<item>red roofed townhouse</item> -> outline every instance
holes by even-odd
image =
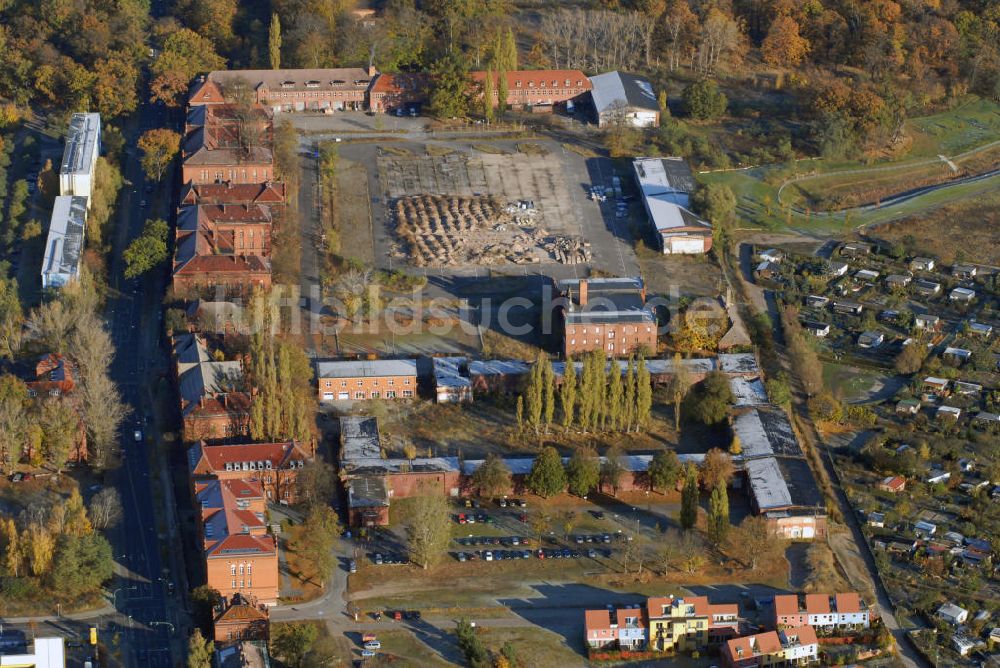
[[[430,76],[426,73],[380,73],[369,90],[369,107],[372,112],[385,113],[395,110],[402,110],[407,113],[410,109],[424,104],[428,98],[430,83]]]
[[[649,626],[649,648],[659,651],[671,651],[686,652],[705,649],[737,634],[739,625],[738,604],[711,604],[705,596],[689,597],[652,597],[647,600],[646,609]]]
[[[585,636],[587,646],[594,649],[604,649],[616,647],[618,642],[617,627],[617,621],[611,622],[611,611],[604,609],[600,610],[585,610]]]
[[[722,648],[720,655],[723,664],[728,668],[748,668],[762,666],[794,666],[815,663],[818,659],[818,641],[814,630],[808,625],[779,631],[772,631],[728,640]]]
[[[183,428],[184,441],[213,441],[241,437],[247,434],[251,396],[244,381],[242,363],[238,361],[216,361],[209,352],[204,337],[195,333],[181,333],[173,337],[173,354]]]
[[[267,499],[274,502],[293,503],[297,501],[296,477],[299,471],[313,456],[295,441],[271,443],[253,443],[210,445],[203,441],[194,445],[189,451],[189,468],[193,479],[217,478],[221,480],[237,480],[260,481]]]
[[[648,643],[648,625],[645,615],[645,610],[640,607],[633,608],[619,608],[616,613],[618,640],[619,648],[627,651],[644,649]]]
[[[832,595],[823,593],[815,594],[807,594],[802,597],[796,594],[774,596],[774,625],[777,629],[807,625],[827,631],[866,628],[870,625],[870,612],[858,594],[853,592]]]
[[[260,183],[241,184],[228,182],[200,184],[188,183],[181,187],[179,206],[189,206],[203,204],[241,204],[245,205],[258,204],[268,205],[272,207],[283,204],[285,200],[285,183],[268,181]]]
[[[880,490],[895,494],[904,491],[906,486],[906,480],[899,476],[889,476],[879,482],[878,487]]]
[[[225,601],[221,609],[214,618],[214,640],[216,644],[222,644],[250,640],[267,641],[269,634],[269,619],[267,608],[260,605],[256,605],[240,594],[235,594],[231,600]]]
[[[507,104],[516,110],[540,110],[551,111],[554,106],[573,101],[589,92],[592,87],[590,80],[580,70],[529,70],[506,72],[507,90]],[[487,73],[482,71],[470,72],[471,79],[479,86],[481,96],[482,87]],[[495,95],[499,95],[498,73],[493,73]]]
[[[266,606],[276,605],[279,592],[279,581],[277,551],[274,537],[267,533],[265,497],[261,481],[233,479],[195,482],[196,498],[201,508],[201,523],[206,570],[206,582],[227,600],[238,594]]]

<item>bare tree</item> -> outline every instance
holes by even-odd
[[[106,487],[95,494],[89,505],[89,515],[92,525],[99,530],[107,529],[117,525],[121,520],[124,513],[120,496],[116,489],[112,487]]]
[[[129,409],[122,401],[117,387],[103,371],[84,377],[80,392],[82,400],[81,410],[88,437],[88,462],[93,469],[100,470],[106,468],[112,448],[118,439],[118,434],[121,424],[128,414]]]
[[[695,56],[694,67],[706,73],[714,72],[722,63],[732,65],[741,60],[746,48],[746,41],[739,24],[730,16],[716,8],[711,8],[708,13],[702,26],[701,37]]]

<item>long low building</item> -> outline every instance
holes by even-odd
[[[636,158],[633,162],[633,167],[648,219],[655,232],[656,241],[664,254],[699,254],[708,252],[712,244],[712,226],[690,211],[690,198],[697,186],[690,168],[681,157],[662,158]]]
[[[316,372],[319,401],[338,401],[380,399],[405,399],[415,397],[417,388],[417,366],[415,360],[360,360],[342,361],[329,360],[316,362]]]
[[[253,94],[256,103],[269,107],[274,113],[334,110],[360,110],[364,108],[369,87],[377,72],[374,68],[317,68],[309,69],[252,70],[213,71],[195,85],[190,97],[190,105],[221,104],[226,102],[227,89],[245,85]]]
[[[41,272],[42,289],[58,288],[76,280],[79,276],[84,245],[88,197],[76,195],[63,195],[55,198],[44,253]]]

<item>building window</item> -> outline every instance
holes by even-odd
[[[325,387],[327,388],[331,388],[332,386],[332,382],[328,381],[325,381]]]
[[[355,392],[355,399],[364,399],[366,394],[362,391],[357,391],[359,392]]]
[[[403,390],[402,396],[405,398],[408,398],[413,396],[413,394],[412,390]]]
[[[363,380],[358,380],[357,382],[357,386],[359,387],[363,387]]]
[[[610,330],[608,333],[608,338],[614,338],[615,336],[615,332],[614,330]]]
[[[239,567],[239,574],[242,575],[244,574],[244,565],[241,564]]]
[[[394,384],[394,379],[390,379],[392,378],[388,379],[387,383],[389,386],[393,386]]]
[[[347,386],[347,381],[341,381],[341,386],[342,388],[346,388]]]
[[[613,351],[614,349],[614,345],[613,343],[609,343],[608,345],[608,349],[609,351]]]
[[[410,378],[405,378],[404,381],[404,385],[410,385],[411,383],[411,382]]]
[[[575,339],[571,339],[570,345],[574,345],[576,344],[576,340]]]
[[[231,575],[235,575],[236,573],[236,565],[234,564],[235,565],[231,565]]]
[[[381,395],[379,391],[372,391],[370,394],[370,398],[375,399],[380,398]]]

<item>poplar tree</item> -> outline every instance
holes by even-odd
[[[280,69],[281,63],[281,59],[280,52],[282,40],[280,19],[277,13],[273,13],[271,19],[268,38],[269,57],[271,69],[275,70]]]
[[[673,374],[670,384],[670,393],[673,401],[674,411],[675,430],[679,430],[681,407],[683,400],[691,386],[691,380],[686,368],[682,363],[682,359],[680,353],[675,353],[673,360]]]
[[[494,75],[492,68],[488,68],[485,74],[483,85],[483,115],[487,122],[492,122],[494,118],[495,107],[494,102],[494,97],[496,93],[493,77]]]
[[[518,52],[515,37],[512,28],[508,27],[504,42],[505,51],[504,56],[504,63],[506,71],[513,71],[518,69]]]
[[[543,408],[542,367],[542,355],[540,353],[532,367],[525,393],[525,406],[527,413],[527,424],[534,429],[537,435],[541,423]]]
[[[697,473],[697,468],[690,462],[686,467],[685,483],[682,494],[682,501],[679,520],[681,525],[685,530],[693,528],[697,524],[697,519],[699,500],[699,495]]]
[[[709,538],[717,545],[722,544],[730,527],[728,495],[725,483],[719,483],[714,487],[709,501],[708,528]]]
[[[501,120],[504,112],[506,111],[509,89],[506,71],[502,70],[498,72],[497,93],[497,99],[498,103],[496,112],[497,120]]]
[[[567,429],[573,424],[577,397],[577,383],[574,359],[567,355],[562,383],[559,395],[562,413],[562,425],[564,429]]]
[[[544,410],[545,430],[547,434],[554,420],[555,410],[555,380],[551,361],[546,355],[542,363],[542,379],[544,398]]]
[[[522,395],[518,395],[516,405],[516,420],[519,433],[522,432],[524,427],[524,423],[523,419],[524,415],[524,403]]]
[[[607,396],[608,428],[613,431],[619,431],[622,427],[624,392],[622,381],[620,365],[615,360],[611,360],[608,373],[607,392]]]
[[[636,378],[637,387],[636,392],[637,397],[636,404],[636,414],[637,426],[642,428],[646,427],[650,419],[652,404],[652,391],[650,374],[645,363],[644,356],[639,356]]]
[[[593,359],[592,355],[588,354],[583,357],[583,363],[580,387],[579,416],[579,425],[585,432],[590,429],[595,408],[594,399],[594,388],[595,380],[593,372]]]
[[[624,384],[624,396],[622,410],[622,423],[624,431],[631,431],[633,427],[636,411],[636,402],[637,394],[634,359],[630,356],[628,361]]]
[[[606,374],[605,372],[606,360],[602,351],[591,351],[592,371],[592,377],[595,379],[592,388],[594,409],[593,422],[595,429],[603,429],[605,423],[607,411],[606,392]]]

